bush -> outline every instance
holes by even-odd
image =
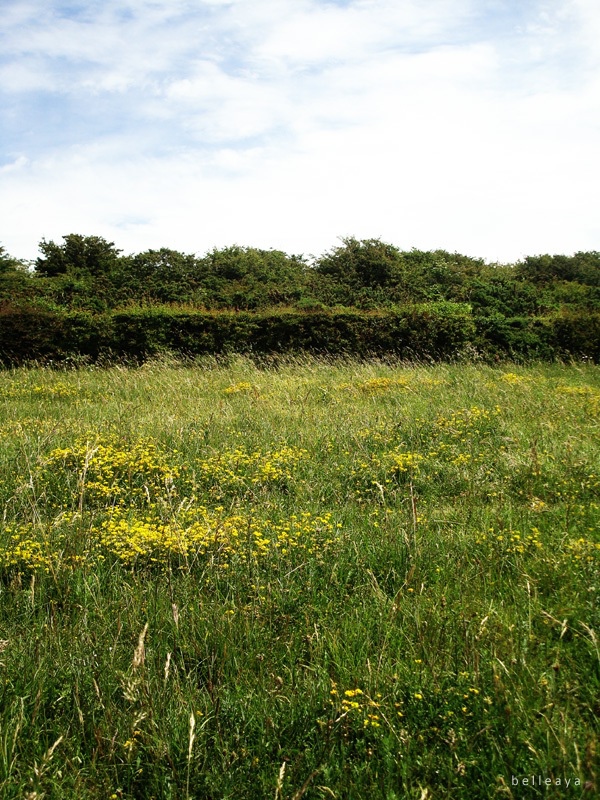
[[[310,352],[315,354],[392,355],[407,359],[454,359],[475,348],[482,357],[522,360],[568,358],[587,358],[597,363],[600,359],[600,314],[565,312],[546,317],[505,317],[498,313],[474,318],[469,305],[440,301],[396,308],[388,311],[365,312],[353,309],[306,311],[223,312],[173,309],[168,307],[150,307],[100,314],[83,311],[62,311],[30,305],[5,303],[0,306],[0,360],[8,365],[37,361],[63,361],[74,358],[126,358],[140,361],[166,351],[185,356],[239,352],[268,353]]]
[[[95,359],[110,348],[112,340],[110,318],[86,312],[55,312],[34,306],[11,304],[5,301],[0,307],[0,360],[6,364],[20,364],[36,360],[42,361],[63,360],[68,357],[77,356],[85,356]]]

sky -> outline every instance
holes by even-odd
[[[35,259],[40,239],[59,241],[68,233],[103,236],[128,254],[163,247],[197,254],[235,244],[316,256],[339,245],[341,237],[378,238],[404,249],[444,249],[497,262],[514,262],[527,255],[600,250],[600,5],[597,0],[13,0],[3,0],[0,21],[0,243],[16,258]]]

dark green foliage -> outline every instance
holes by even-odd
[[[96,359],[102,352],[106,353],[110,347],[110,320],[87,312],[58,312],[27,305],[15,305],[5,302],[0,305],[0,363],[5,365],[23,363],[36,360],[47,361],[68,359],[75,356]]]
[[[568,312],[558,314],[551,319],[554,341],[560,352],[567,353],[575,357],[588,359],[596,363],[600,363],[600,313]]]
[[[520,360],[570,358],[600,360],[600,314],[561,312],[545,317],[505,317],[499,313],[473,317],[469,305],[438,301],[386,311],[368,312],[354,310],[299,312],[270,310],[262,312],[214,312],[151,306],[102,314],[80,311],[63,311],[5,302],[0,308],[0,352],[3,364],[18,364],[33,360],[62,360],[73,357],[113,357],[141,360],[167,350],[185,356],[227,352],[286,353],[297,351],[334,354],[383,355],[388,354],[411,359],[444,359],[462,357],[474,351],[484,358],[510,358]]]
[[[53,277],[66,274],[74,278],[96,278],[109,276],[115,266],[120,251],[115,248],[114,243],[108,242],[101,237],[69,234],[63,237],[64,241],[63,245],[58,245],[51,241],[42,240],[39,247],[44,257],[36,260],[36,271],[41,275],[47,277]]]
[[[441,250],[431,251],[401,251],[394,246],[374,239],[360,241],[353,238],[343,239],[343,245],[326,254],[316,261],[315,269],[321,280],[317,284],[317,297],[321,286],[325,293],[325,301],[330,303],[334,296],[336,301],[365,308],[383,306],[393,303],[411,303],[435,300],[465,301],[469,299],[469,282],[476,279],[485,268],[483,261]]]
[[[511,268],[499,267],[497,268],[488,268],[472,278],[461,287],[461,295],[472,304],[475,312],[485,315],[499,313],[506,316],[529,315],[536,314],[554,307],[554,303],[550,297],[546,298],[534,285],[528,282],[515,280],[514,272]]]
[[[320,273],[334,277],[338,282],[356,287],[379,287],[386,286],[396,281],[400,273],[402,260],[400,251],[396,247],[382,242],[378,239],[358,240],[353,237],[342,239],[343,244],[320,258],[316,263],[316,269]]]
[[[0,275],[4,275],[8,273],[13,273],[19,270],[22,271],[27,269],[27,265],[23,262],[11,256],[1,244],[0,246]]]
[[[576,281],[581,284],[598,287],[600,283],[600,252],[596,251],[579,252],[572,256],[558,255],[527,256],[521,264],[517,265],[517,274],[536,283],[548,283],[554,281]]]
[[[498,313],[475,317],[477,332],[475,344],[477,348],[484,356],[529,361],[536,360],[569,359],[573,358],[591,360],[597,363],[600,358],[600,314],[565,311],[542,317],[506,317]]]
[[[142,359],[166,350],[189,356],[210,353],[241,352],[265,353],[303,351],[318,353],[394,354],[409,358],[451,358],[459,355],[472,339],[474,326],[469,307],[445,302],[408,307],[402,310],[372,313],[356,311],[292,312],[265,311],[260,313],[187,311],[163,307],[138,308],[102,315],[79,312],[56,312],[28,307],[4,306],[0,311],[0,352],[5,363],[21,363],[33,359],[63,359],[69,355],[96,358],[100,355]]]
[[[142,358],[166,349],[188,355],[228,352],[287,352],[301,350],[317,353],[393,353],[407,356],[440,357],[456,355],[469,341],[474,328],[468,308],[450,304],[434,304],[396,312],[367,314],[356,311],[299,313],[270,311],[257,314],[238,312],[203,313],[195,311],[185,312],[167,309],[144,309],[118,313],[113,316],[114,332],[113,353]]]
[[[215,249],[197,261],[197,270],[206,293],[206,303],[209,308],[231,308],[241,310],[251,310],[289,304],[301,298],[304,290],[305,274],[308,268],[302,256],[290,256],[279,250],[265,250],[249,247],[235,246],[219,249]]]
[[[44,292],[39,292],[39,287],[35,285],[30,275],[23,270],[17,269],[8,269],[5,271],[0,271],[0,303],[5,299],[13,303],[20,300],[30,302],[38,297],[43,300]]]
[[[489,356],[518,359],[553,358],[556,354],[550,340],[552,336],[544,335],[548,330],[540,327],[537,319],[524,317],[506,317],[497,311],[487,315],[476,317],[477,335],[476,344],[480,352]]]
[[[158,250],[149,250],[139,254],[120,259],[114,271],[113,282],[115,298],[117,302],[131,301],[138,302],[143,299],[153,302],[165,303],[172,302],[190,302],[195,300],[199,282],[196,257],[165,248]]]
[[[0,247],[0,300],[3,304],[1,356],[5,362],[18,363],[33,359],[61,359],[71,354],[95,358],[100,354],[140,358],[165,350],[192,355],[211,352],[274,352],[387,353],[416,358],[453,358],[470,348],[484,358],[551,359],[560,358],[598,358],[598,314],[600,310],[600,252],[528,257],[516,265],[495,265],[449,251],[403,251],[378,239],[345,238],[338,246],[310,263],[302,256],[238,245],[213,250],[200,257],[165,248],[125,256],[103,237],[68,234],[61,243],[42,241],[34,273]]]

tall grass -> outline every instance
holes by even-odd
[[[0,796],[7,798],[418,798],[459,798],[593,796],[599,785],[600,609],[600,467],[598,459],[599,372],[592,366],[487,367],[468,365],[413,365],[301,359],[258,365],[244,358],[221,363],[207,359],[191,367],[157,361],[136,369],[18,370],[0,374],[0,498],[4,515],[0,537]]]

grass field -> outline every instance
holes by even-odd
[[[550,365],[532,367],[456,365],[416,366],[301,360],[258,367],[247,359],[185,367],[158,361],[136,369],[22,370],[0,373],[0,490],[3,519],[0,536],[0,798],[246,798],[282,800],[393,798],[592,797],[600,793],[600,555],[599,368]]]

